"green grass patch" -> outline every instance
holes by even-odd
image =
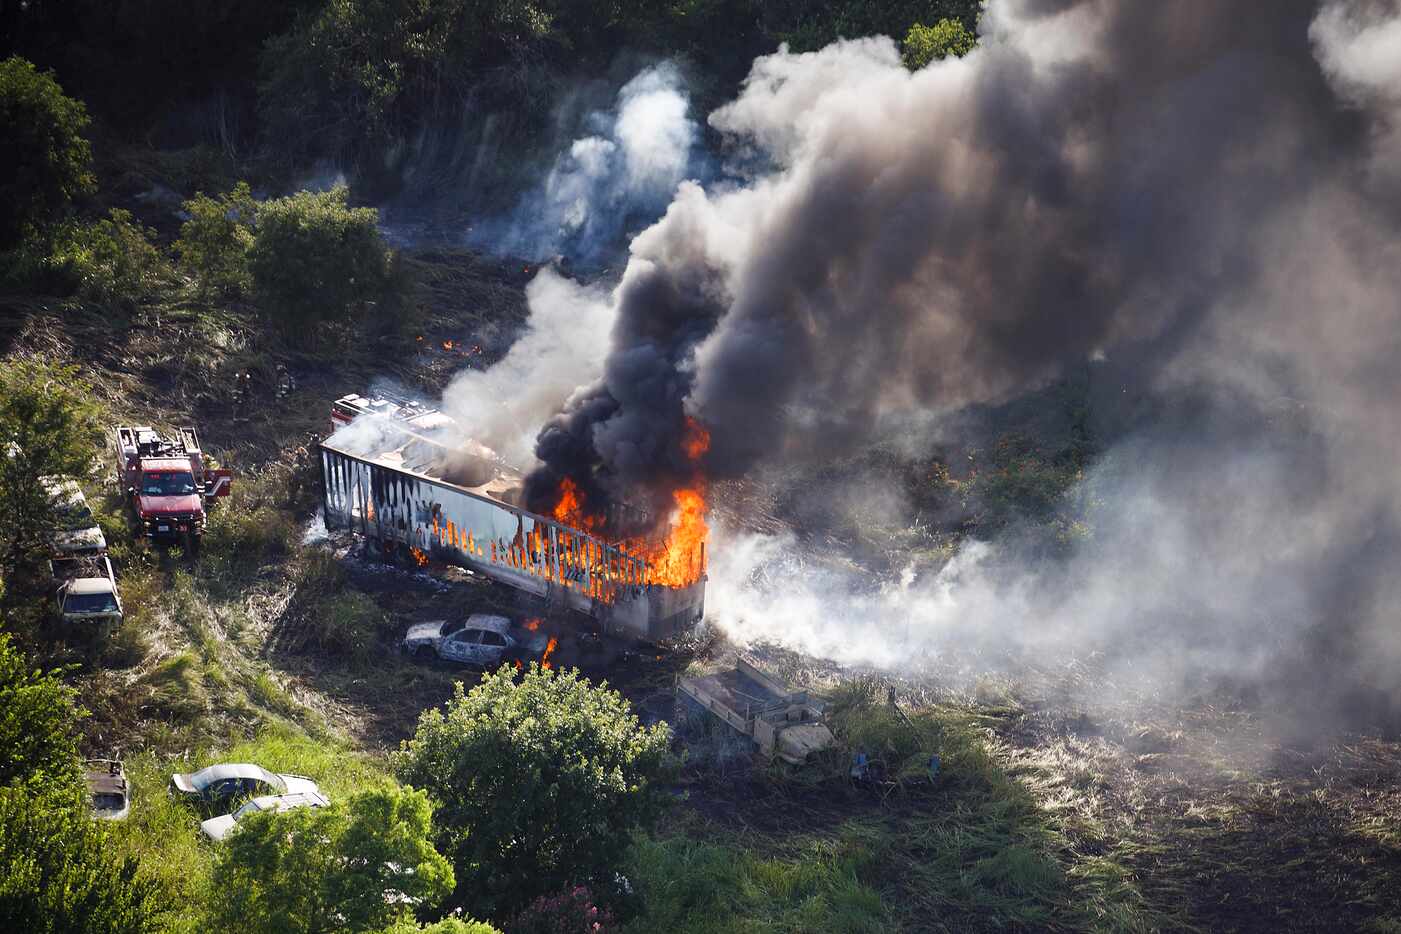
[[[631,849],[625,873],[642,902],[642,912],[628,924],[626,930],[640,932],[662,931],[725,934],[732,932],[882,932],[890,930],[891,919],[871,881],[880,865],[868,840],[853,828],[835,840],[810,840],[790,855],[764,856],[736,841],[696,840],[684,835],[640,838]]]

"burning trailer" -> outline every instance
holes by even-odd
[[[684,635],[703,617],[706,555],[703,540],[679,553],[674,543],[609,542],[594,533],[523,508],[521,476],[482,445],[456,435],[444,416],[420,406],[380,405],[374,400],[348,396],[336,402],[337,410],[360,409],[355,427],[340,431],[319,445],[324,520],[328,530],[347,530],[361,535],[369,549],[410,558],[422,565],[434,560],[455,565],[544,599],[551,607],[577,610],[597,620],[606,633],[658,642]]]

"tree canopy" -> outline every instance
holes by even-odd
[[[258,208],[256,229],[250,255],[250,270],[255,290],[266,314],[289,331],[339,318],[383,294],[389,280],[389,253],[377,229],[378,213],[374,208],[349,208],[347,188],[340,186],[326,192],[302,191],[288,197],[263,202]]]
[[[338,931],[367,932],[389,926],[415,906],[433,906],[453,888],[453,871],[431,844],[431,806],[422,792],[385,786],[324,808],[298,808],[281,813],[260,812],[244,816],[223,843],[214,869],[212,917],[218,928],[303,934]]]
[[[495,917],[514,911],[541,895],[554,894],[572,883],[600,881],[610,886],[632,829],[652,825],[668,797],[659,784],[669,768],[669,731],[665,724],[643,727],[624,698],[605,684],[595,686],[574,671],[558,672],[534,666],[517,681],[512,667],[504,666],[467,693],[459,681],[445,710],[429,710],[421,716],[416,734],[396,755],[395,768],[401,780],[426,790],[436,802],[439,848],[453,860],[459,886],[454,901],[476,915]]]
[[[88,472],[101,439],[98,412],[76,367],[57,365],[38,360],[11,357],[0,362],[0,549],[0,567],[12,567],[52,524],[54,505],[43,482],[44,477],[83,476]]]
[[[0,137],[5,143],[0,148],[0,249],[13,246],[28,236],[41,232],[54,217],[75,199],[93,190],[94,180],[90,170],[91,148],[84,134],[90,121],[83,103],[66,96],[52,74],[39,72],[33,64],[14,55],[0,63]]]

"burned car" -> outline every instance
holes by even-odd
[[[330,802],[326,797],[318,792],[311,791],[277,795],[266,795],[253,798],[231,813],[208,819],[201,823],[201,831],[212,840],[221,841],[237,827],[239,821],[250,814],[266,811],[277,813],[301,807],[319,808],[328,806]]]
[[[45,477],[40,480],[54,505],[54,525],[45,536],[52,557],[61,558],[85,555],[98,556],[106,553],[107,543],[79,485],[73,479],[61,477]]]
[[[171,787],[181,796],[204,803],[224,802],[245,797],[307,793],[320,793],[316,783],[306,776],[272,773],[254,764],[220,764],[208,767],[193,773],[178,773],[172,776]]]
[[[94,818],[122,821],[130,813],[130,789],[121,760],[93,759],[85,762],[85,774]]]
[[[421,660],[438,659],[492,669],[505,661],[524,661],[539,657],[551,641],[543,634],[526,629],[513,627],[507,617],[482,614],[473,614],[464,619],[420,623],[410,627],[401,644],[402,651]]]

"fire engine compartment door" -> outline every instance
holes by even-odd
[[[214,498],[227,496],[231,493],[232,479],[232,470],[224,468],[206,470],[206,498]]]

